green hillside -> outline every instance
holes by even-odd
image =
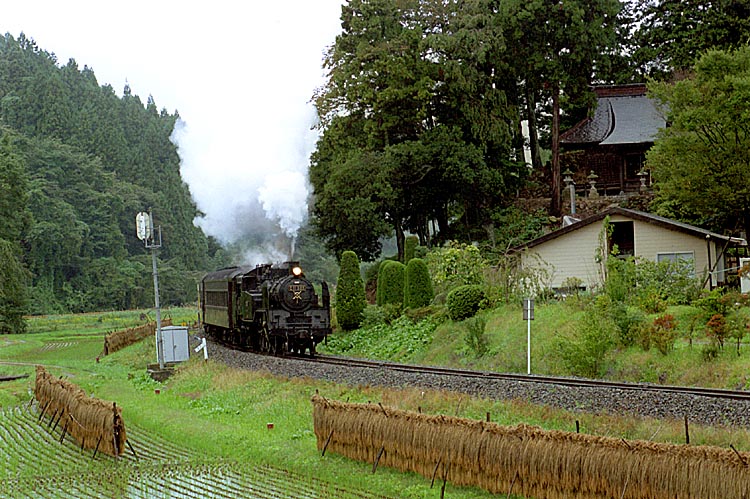
[[[163,228],[163,247],[160,251],[161,271],[168,278],[161,300],[169,305],[195,300],[195,273],[220,264],[219,246],[192,223],[198,212],[180,175],[178,153],[170,138],[179,117],[177,111],[160,110],[151,96],[144,102],[126,86],[120,98],[109,84],[100,86],[92,69],[79,67],[73,58],[64,64],[23,34],[16,39],[8,33],[0,39],[0,184],[0,216],[4,221],[0,238],[12,244],[17,258],[30,271],[26,311],[30,313],[73,312],[142,307],[153,303],[149,256],[134,233],[135,214],[152,209],[156,223]]]

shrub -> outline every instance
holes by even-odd
[[[466,329],[467,329],[464,341],[469,350],[474,353],[476,357],[480,357],[486,354],[489,349],[488,340],[485,334],[486,320],[483,316],[476,316],[465,321]]]
[[[472,245],[451,242],[444,247],[438,248],[429,253],[426,260],[436,293],[441,293],[447,291],[456,286],[472,284],[476,285],[483,284],[483,270],[486,264],[478,248]]]
[[[671,262],[656,262],[646,259],[630,257],[626,259],[614,258],[607,258],[607,276],[604,288],[605,293],[611,297],[613,301],[636,305],[651,313],[659,313],[664,311],[668,305],[685,304],[689,303],[699,295],[702,283],[699,279],[693,276],[694,271],[692,263],[683,261]]]
[[[698,299],[694,301],[694,305],[702,309],[708,317],[718,314],[723,315],[727,314],[729,302],[725,299],[723,299],[724,293],[721,288],[717,288],[705,294]]]
[[[561,292],[566,296],[574,296],[578,295],[581,290],[583,286],[583,280],[577,277],[566,277],[561,284]]]
[[[383,308],[378,306],[372,305],[367,305],[363,311],[363,318],[360,326],[363,328],[372,327],[376,325],[382,324],[386,324],[386,317]]]
[[[723,349],[724,342],[727,334],[727,330],[726,319],[724,315],[720,313],[715,313],[706,324],[706,331],[708,336],[718,344],[719,349]]]
[[[447,318],[447,311],[444,306],[434,305],[430,305],[424,307],[408,309],[404,310],[404,315],[414,322],[418,322],[429,318],[432,321],[437,324],[444,322]]]
[[[637,337],[640,324],[644,323],[645,319],[645,314],[639,309],[634,307],[630,307],[620,302],[612,303],[609,309],[609,314],[617,326],[618,330],[618,342],[621,346],[626,347],[632,346],[635,342]]]
[[[617,333],[617,327],[612,319],[599,313],[594,309],[587,312],[574,336],[562,337],[558,342],[558,348],[563,362],[572,374],[589,377],[596,377],[602,373],[606,356],[614,344],[614,339]]]
[[[701,352],[701,357],[704,362],[709,362],[713,361],[717,359],[719,355],[719,349],[717,345],[713,343],[703,345]]]
[[[657,317],[652,324],[651,333],[653,338],[653,342],[661,354],[665,355],[674,349],[674,344],[678,335],[676,327],[678,326],[673,315],[669,314],[664,314],[664,315]]]
[[[395,303],[386,303],[380,307],[383,313],[385,323],[389,325],[392,324],[400,318],[402,314],[402,304],[399,302]]]
[[[485,300],[485,294],[481,286],[475,285],[464,285],[455,288],[448,293],[446,300],[446,304],[449,316],[452,320],[462,320],[473,316],[481,307],[483,300]]]
[[[416,248],[419,243],[419,239],[415,236],[412,235],[405,238],[404,245],[404,263],[407,264],[412,259],[416,257],[415,252]]]
[[[389,260],[382,263],[378,274],[377,297],[377,304],[382,306],[388,304],[403,304],[404,298],[404,282],[405,266],[399,262]]]
[[[428,306],[434,297],[434,293],[430,276],[425,261],[416,257],[408,261],[406,268],[404,290],[404,308],[416,308]]]
[[[339,276],[337,283],[335,302],[337,320],[340,327],[345,330],[352,330],[359,327],[363,318],[363,311],[366,305],[364,284],[360,272],[360,263],[356,254],[351,251],[342,252]]]
[[[549,283],[553,274],[553,268],[537,256],[533,256],[534,262],[528,265],[521,265],[519,254],[509,254],[498,257],[497,264],[483,268],[483,283],[488,302],[493,306],[502,303],[516,303],[528,296],[536,296],[537,300],[543,301],[544,292],[549,291],[551,298],[555,296],[553,291],[549,289]]]

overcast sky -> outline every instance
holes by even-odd
[[[126,81],[144,103],[151,94],[159,108],[179,112],[186,126],[178,132],[182,174],[205,218],[197,222],[206,232],[226,242],[253,236],[270,228],[258,218],[272,218],[277,232],[292,233],[306,212],[308,159],[317,137],[310,129],[316,116],[309,102],[315,88],[323,83],[322,59],[325,48],[332,44],[339,31],[342,0],[264,0],[192,2],[167,0],[136,0],[123,2],[39,0],[31,2],[5,2],[0,13],[0,31],[17,37],[21,31],[35,40],[40,48],[56,55],[61,66],[73,57],[81,69],[86,65],[92,68],[100,85],[110,84],[120,96]]]

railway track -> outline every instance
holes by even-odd
[[[575,412],[625,414],[656,419],[679,420],[686,418],[695,423],[714,426],[750,427],[750,391],[615,382],[578,378],[514,374],[406,364],[322,355],[314,357],[275,357],[244,352],[213,344],[213,357],[233,367],[252,370],[265,370],[284,377],[303,377],[335,382],[355,386],[378,386],[396,388],[418,388],[457,392],[485,399],[502,400],[521,400],[529,403],[554,407]]]
[[[750,403],[750,391],[667,385],[659,385],[639,383],[630,383],[578,378],[502,373],[487,371],[476,371],[451,368],[404,364],[382,361],[374,361],[343,357],[318,355],[314,358],[295,358],[295,360],[353,367],[387,370],[410,373],[439,375],[486,380],[504,380],[518,382],[574,387],[587,387],[639,391],[647,391],[706,397],[717,399],[745,401]]]

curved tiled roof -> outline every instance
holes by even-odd
[[[599,144],[606,145],[648,143],[654,142],[659,129],[664,127],[666,123],[664,118],[656,107],[654,101],[647,96],[643,85],[628,85],[624,86],[602,87],[593,89],[598,94],[597,105],[593,116],[585,119],[561,135],[560,143],[570,145]]]

